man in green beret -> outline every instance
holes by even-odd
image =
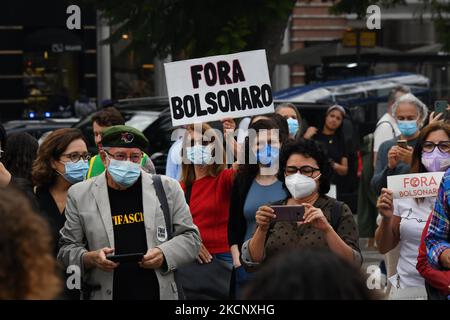
[[[95,113],[92,117],[92,127],[94,135],[95,144],[97,145],[100,151],[101,145],[101,136],[102,132],[112,126],[119,125],[124,125],[125,121],[119,110],[113,107],[107,107]],[[99,153],[91,158],[89,165],[89,169],[87,175],[88,179],[96,176],[104,172],[105,168],[103,164],[102,160]],[[153,163],[148,155],[144,153],[141,161],[141,165],[144,170],[150,173],[156,173],[155,168]]]
[[[57,257],[66,267],[77,265],[82,272],[82,276],[95,290],[89,293],[90,299],[139,300],[178,299],[178,290],[176,286],[173,271],[182,265],[195,260],[199,252],[200,240],[198,229],[193,223],[191,214],[180,185],[176,180],[165,176],[160,176],[166,199],[172,225],[167,227],[161,204],[158,199],[155,176],[143,171],[140,164],[144,149],[149,145],[146,137],[137,129],[119,124],[103,131],[100,155],[106,171],[98,176],[75,185],[69,189],[65,214],[67,220],[61,232],[60,250]],[[118,261],[109,255],[125,255],[133,254],[139,257]],[[173,237],[169,238],[168,228],[173,231]]]

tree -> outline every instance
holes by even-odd
[[[174,60],[193,58],[219,54],[225,54],[254,49],[266,48],[270,75],[273,70],[280,51],[285,30],[296,0],[163,0],[104,0],[100,1],[86,0],[96,5],[110,21],[111,25],[118,26],[108,41],[113,42],[119,40],[123,33],[132,34],[129,49],[151,57],[165,57],[170,53]]]
[[[445,16],[450,14],[450,2],[441,0],[420,0],[423,4],[423,12],[429,10],[434,14],[434,18],[438,39],[443,45],[443,50],[449,52],[450,52],[450,21]],[[338,15],[343,13],[349,14],[353,13],[357,14],[359,20],[360,19],[365,18],[367,7],[371,5],[378,5],[385,8],[400,5],[405,5],[407,4],[406,0],[357,0],[359,1],[351,0],[342,0],[333,5],[331,12]]]

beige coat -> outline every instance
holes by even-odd
[[[61,237],[58,258],[66,268],[71,265],[75,265],[81,268],[82,281],[94,285],[100,285],[100,289],[92,292],[92,299],[112,300],[113,294],[113,272],[106,272],[97,268],[85,270],[82,261],[82,257],[84,253],[107,247],[114,248],[114,234],[105,173],[96,177],[74,185],[69,189],[65,213],[67,219],[64,226],[60,231]],[[174,226],[173,239],[162,241],[157,239],[157,227],[165,227],[164,216],[155,192],[151,175],[142,172],[144,221],[148,248],[158,247],[162,250],[167,264],[167,270],[155,269],[160,287],[160,296],[162,300],[171,300],[178,299],[178,292],[175,284],[173,271],[182,265],[194,261],[199,252],[200,242],[200,237],[198,229],[193,223],[191,215],[182,190],[177,180],[165,176],[161,177],[166,194],[172,222]]]

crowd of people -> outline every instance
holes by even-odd
[[[374,134],[364,138],[367,145],[364,150],[357,212],[353,212],[343,196],[347,187],[344,178],[350,173],[353,162],[342,128],[349,111],[339,105],[330,106],[326,111],[322,127],[308,126],[296,106],[288,103],[278,105],[274,113],[236,120],[227,118],[221,121],[222,133],[206,123],[179,128],[180,134],[169,150],[166,175],[156,174],[147,137],[137,129],[127,126],[120,112],[115,107],[106,107],[92,115],[92,129],[99,154],[91,155],[83,133],[76,128],[58,129],[46,136],[41,143],[26,133],[8,135],[0,126],[0,214],[7,223],[0,224],[0,255],[7,258],[0,265],[0,299],[102,299],[107,300],[250,299],[446,299],[450,294],[449,204],[446,196],[450,186],[450,171],[445,173],[437,197],[395,199],[387,184],[388,177],[402,174],[446,171],[450,164],[450,124],[433,113],[406,87],[400,86],[390,92],[387,113],[379,119]],[[390,285],[383,293],[370,291],[360,269],[363,262],[359,237],[369,238],[368,245],[383,254]],[[282,213],[302,208],[302,216],[297,219],[283,217]],[[79,270],[79,286],[70,286],[71,276],[68,270]]]

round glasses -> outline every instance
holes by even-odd
[[[450,153],[450,141],[442,141],[436,144],[430,141],[425,141],[422,148],[424,152],[433,152],[436,146],[437,146],[440,151],[444,153]]]
[[[82,153],[74,152],[72,153],[66,154],[62,154],[62,156],[64,156],[68,157],[71,161],[75,163],[82,159],[85,161],[86,161],[90,160],[91,156],[89,153]]]

